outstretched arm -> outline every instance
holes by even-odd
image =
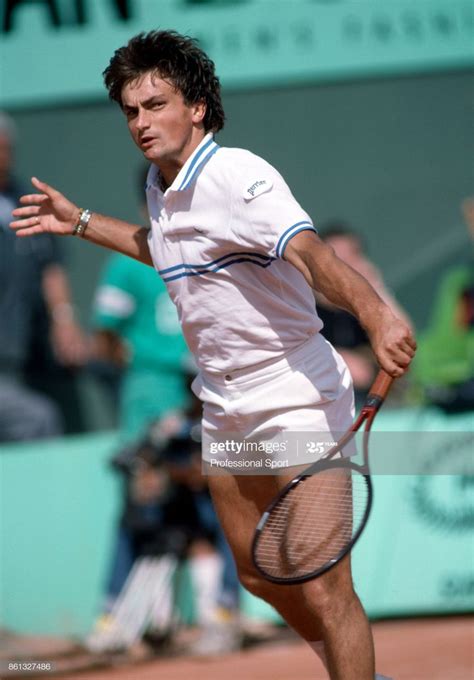
[[[44,270],[42,276],[42,291],[50,317],[50,339],[56,357],[60,364],[67,366],[76,367],[84,365],[88,357],[87,339],[76,319],[73,308],[68,278],[63,267],[57,263],[50,263]]]
[[[13,217],[18,218],[9,225],[17,231],[18,236],[29,236],[35,234],[47,232],[59,235],[72,235],[74,229],[78,222],[80,209],[62,194],[52,187],[36,178],[32,178],[33,185],[40,193],[30,194],[22,196],[20,200],[22,207],[16,208],[13,212]],[[153,266],[152,260],[147,241],[148,232],[144,227],[130,224],[120,220],[93,213],[83,237],[86,240],[101,246],[127,255],[148,265]]]
[[[397,318],[366,279],[335,255],[333,249],[312,232],[303,231],[292,238],[287,245],[284,255],[285,259],[294,265],[304,276],[309,285],[314,289],[322,292],[324,296],[334,304],[349,311],[357,318],[368,334],[375,355],[381,367],[394,377],[399,377],[405,373],[415,353],[416,343],[407,323]]]

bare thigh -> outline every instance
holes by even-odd
[[[215,508],[233,553],[240,573],[255,572],[251,557],[251,545],[255,529],[264,510],[276,494],[293,477],[280,475],[258,476],[235,476],[228,474],[212,475],[208,478],[209,486]]]
[[[318,579],[299,585],[282,586],[273,584],[264,580],[254,567],[251,555],[251,546],[255,530],[263,512],[269,503],[283,486],[293,478],[293,474],[288,476],[236,476],[228,475],[210,476],[208,479],[214,505],[233,553],[242,582],[252,592],[277,605],[291,594],[293,601],[301,597],[301,601],[316,600],[321,604],[333,595],[336,589],[340,595],[351,598],[353,594],[350,559],[349,555],[335,567]]]

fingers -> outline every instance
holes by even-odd
[[[406,338],[394,344],[391,344],[382,349],[377,358],[382,368],[388,372],[392,377],[397,378],[405,374],[408,370],[412,360],[415,355],[416,343],[413,339],[410,343]]]
[[[22,204],[28,205],[41,204],[50,199],[54,199],[62,196],[62,194],[49,185],[33,177],[31,181],[34,186],[43,193],[38,193],[26,194],[20,197],[19,202]]]
[[[386,371],[391,377],[396,378],[400,378],[404,375],[405,371],[401,368],[397,366],[394,366],[389,369],[390,368],[385,368]]]
[[[405,343],[415,352],[417,348],[417,343],[411,331],[408,334],[405,339]]]
[[[409,346],[408,350],[404,349],[402,346],[398,345],[399,346],[392,347],[388,349],[389,354],[392,361],[398,366],[406,370],[410,364],[414,356],[414,352]]]
[[[59,192],[49,185],[35,177],[32,177],[31,181],[34,186],[49,197],[49,198],[53,198],[59,194]]]
[[[393,378],[398,378],[402,377],[405,373],[407,369],[397,363],[393,360],[385,356],[385,357],[378,357],[380,366]]]
[[[407,340],[402,341],[400,345],[400,349],[404,352],[411,358],[415,356],[417,345],[416,341],[412,338],[411,337],[411,341],[407,339]]]
[[[38,215],[36,216],[28,217],[10,222],[10,227],[14,229],[19,229],[33,227],[37,226],[41,228],[40,221],[40,216]]]
[[[37,234],[43,233],[43,228],[37,223],[33,226],[26,224],[22,221],[17,223],[11,223],[9,226],[16,230],[16,236],[21,237],[25,237]]]
[[[403,338],[393,344],[388,346],[387,349],[392,359],[397,363],[403,366],[408,366],[408,365],[414,357],[416,352],[416,343],[413,339]]]
[[[12,211],[12,215],[17,218],[20,218],[10,222],[10,227],[17,230],[23,229],[27,229],[31,227],[39,227],[33,233],[37,233],[42,230],[40,225],[41,221],[41,205],[32,204],[34,205],[28,205],[24,207],[16,208]],[[25,232],[21,235],[28,236],[30,232]],[[30,198],[25,196],[23,199]],[[45,198],[49,198],[46,195]]]
[[[41,194],[36,193],[28,194],[21,196],[20,203],[29,205],[36,204],[40,204],[50,199],[54,199],[62,195],[59,192],[49,185],[41,181],[35,177],[32,177],[31,181],[36,188],[42,192]]]
[[[25,205],[42,204],[50,198],[45,194],[28,194],[20,197],[20,203]]]
[[[392,316],[384,320],[385,324],[379,324],[375,337],[373,338],[372,345],[378,361],[381,367],[390,375],[395,378],[401,377],[408,369],[415,355],[417,344],[412,332],[408,325]]]
[[[25,217],[36,216],[40,214],[40,206],[34,205],[20,208],[16,208],[12,211],[12,215],[16,217],[21,217],[21,218]]]
[[[35,233],[39,233],[43,230],[40,228],[30,232],[24,230],[33,227],[40,227],[41,204],[45,199],[48,200],[47,195],[28,195],[21,197],[20,202],[28,205],[24,207],[15,208],[12,212],[13,217],[20,218],[10,222],[10,228],[17,230],[17,235],[27,236]],[[23,230],[20,234],[19,230]]]

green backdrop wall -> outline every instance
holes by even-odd
[[[474,65],[473,37],[474,29],[472,0],[424,0],[420,2],[384,0],[120,0],[14,0],[0,0],[0,89],[6,106],[65,101],[82,101],[85,97],[100,96],[102,91],[101,74],[112,53],[136,33],[158,28],[171,28],[196,37],[218,66],[218,72],[225,86],[234,88],[293,83],[310,79],[314,81],[385,74],[412,73]]]

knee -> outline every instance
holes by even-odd
[[[253,595],[254,595],[272,604],[275,597],[275,590],[278,586],[266,580],[255,571],[250,569],[244,569],[238,568],[238,574],[239,580],[242,586]]]
[[[287,610],[291,610],[298,604],[311,610],[316,618],[323,621],[341,611],[348,610],[356,596],[352,586],[352,581],[342,576],[316,579],[302,584],[286,585],[277,584],[267,581],[255,571],[247,570],[239,570],[239,577],[241,584],[251,593],[269,603],[284,616]]]
[[[257,571],[247,570],[239,570],[239,579],[244,588],[254,595],[264,600],[281,612],[283,610],[288,607],[293,607],[295,603],[295,596],[299,600],[306,595],[323,603],[326,599],[329,600],[329,593],[326,598],[325,591],[316,584],[312,584],[311,588],[307,588],[307,584],[301,585],[287,585],[270,582],[261,576]]]
[[[321,621],[335,615],[337,611],[347,610],[356,596],[351,583],[349,583],[344,579],[332,579],[328,582],[323,579],[318,579],[313,581],[309,581],[301,585],[301,591],[303,600],[312,606],[318,613]]]

